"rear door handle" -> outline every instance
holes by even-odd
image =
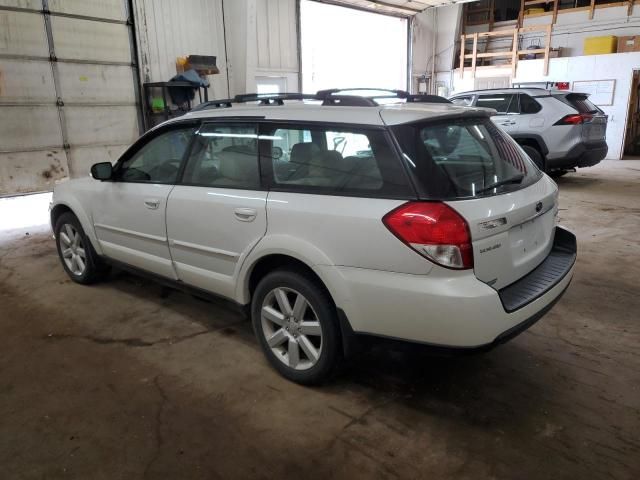
[[[509,126],[514,125],[517,123],[514,121],[507,121],[503,122],[498,123],[503,126]]]
[[[235,208],[234,213],[235,217],[240,221],[249,222],[254,221],[257,215],[257,210],[253,208]]]
[[[160,202],[158,199],[145,199],[144,202],[146,208],[151,209],[153,210],[158,209]]]

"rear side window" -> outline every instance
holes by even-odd
[[[258,157],[258,138],[256,125],[204,124],[196,134],[182,180],[185,184],[227,188],[248,189],[258,189],[260,185],[260,179]]]
[[[534,114],[539,112],[542,108],[540,104],[534,99],[528,95],[524,94],[519,94],[520,110],[520,114]]]
[[[480,95],[475,105],[479,107],[490,108],[495,109],[498,113],[503,114],[508,113],[513,113],[514,111],[509,109],[516,95],[510,94],[491,94],[487,95]]]
[[[422,197],[443,200],[448,200],[495,195],[525,188],[538,180],[542,174],[515,142],[505,133],[500,130],[487,118],[478,118],[432,122],[421,122],[393,127],[393,131],[403,151],[408,167],[416,179]]]
[[[271,185],[278,189],[315,193],[393,197],[405,197],[413,193],[402,165],[390,145],[387,133],[383,130],[320,126],[276,125],[266,124],[261,126],[261,157],[265,163],[265,170],[271,172]]]

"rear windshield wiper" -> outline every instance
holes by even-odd
[[[504,185],[511,184],[517,184],[521,183],[524,178],[525,174],[520,174],[515,176],[504,179],[490,184],[481,189],[476,191],[476,193],[482,193],[487,191]]]

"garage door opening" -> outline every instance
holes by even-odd
[[[335,88],[370,87],[406,90],[408,85],[408,19],[402,18],[307,0],[302,0],[300,8],[301,55],[303,91],[311,93],[321,89]]]

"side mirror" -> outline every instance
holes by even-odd
[[[109,162],[102,162],[93,164],[90,171],[91,175],[94,179],[102,181],[111,179],[113,174],[113,165]]]

